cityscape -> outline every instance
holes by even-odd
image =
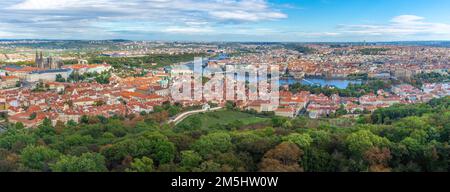
[[[343,0],[286,2],[258,0],[238,1],[156,1],[152,4],[126,3],[109,0],[103,6],[91,1],[64,0],[59,3],[43,0],[13,1],[0,2],[6,16],[0,19],[0,172],[364,172],[450,172],[450,27],[447,1],[437,9],[438,1],[420,1],[404,9],[404,1],[396,1],[392,6],[411,13],[395,15],[386,10],[387,24],[337,24],[348,21],[343,13],[325,24],[339,26],[327,29],[314,24],[305,31],[291,25],[318,6],[327,9]],[[373,18],[372,22],[378,23],[369,9],[366,14],[355,10],[355,17]],[[143,14],[138,17],[122,10],[121,5]],[[442,11],[444,20],[433,18],[433,9],[438,14]],[[65,19],[73,21],[73,25],[60,28]],[[81,10],[93,11],[93,15],[80,16]],[[387,1],[382,0],[372,5],[375,9]],[[37,24],[48,24],[34,33]],[[35,16],[37,21],[27,19],[26,14]],[[370,6],[350,1],[355,6]],[[144,19],[156,19],[150,23]],[[327,19],[318,17],[317,22]],[[160,11],[160,16],[151,15]],[[178,23],[182,17],[184,24]]]

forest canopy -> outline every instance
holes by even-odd
[[[358,120],[341,118],[311,119],[300,117],[293,119],[253,114],[259,121],[250,121],[250,112],[246,115],[233,109],[226,109],[224,114],[235,115],[236,119],[225,121],[223,116],[214,116],[215,112],[200,114],[194,118],[189,118],[184,121],[193,121],[198,123],[183,122],[182,128],[162,123],[167,116],[167,109],[161,109],[157,113],[143,114],[138,116],[105,118],[101,117],[84,117],[80,123],[71,122],[64,124],[60,122],[53,126],[50,120],[46,119],[41,125],[34,129],[26,129],[20,123],[10,126],[0,137],[0,171],[100,172],[115,171],[139,172],[166,171],[200,172],[221,171],[229,172],[246,171],[254,172],[265,171],[345,172],[349,171],[364,172],[380,172],[449,171],[450,153],[450,97],[433,100],[425,104],[399,105],[377,110],[372,114],[361,116]],[[215,124],[204,124],[203,119],[223,119]]]

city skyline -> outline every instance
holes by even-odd
[[[0,39],[78,39],[85,40],[120,39],[143,40],[186,41],[253,41],[276,42],[333,42],[356,41],[409,41],[450,40],[450,15],[446,10],[450,5],[449,1],[429,0],[414,0],[414,2],[403,0],[392,1],[386,0],[371,1],[365,0],[304,0],[298,1],[276,0],[250,0],[244,1],[224,0],[220,1],[162,0],[132,0],[124,2],[112,0],[91,1],[67,0],[60,1],[44,0],[7,0],[0,3]]]

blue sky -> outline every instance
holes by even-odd
[[[79,39],[112,39],[119,38],[137,40],[172,40],[195,41],[293,41],[298,42],[309,41],[380,41],[415,40],[450,40],[450,1],[445,0],[263,0],[1,0],[0,5],[0,39],[9,38]]]

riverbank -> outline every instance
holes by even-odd
[[[340,89],[344,89],[348,87],[349,84],[360,84],[364,81],[360,80],[356,80],[340,79],[314,78],[306,77],[302,79],[299,79],[291,77],[286,77],[288,78],[281,78],[280,81],[280,85],[290,85],[294,84],[299,83],[306,85],[313,85],[328,86],[332,86],[336,87]]]

